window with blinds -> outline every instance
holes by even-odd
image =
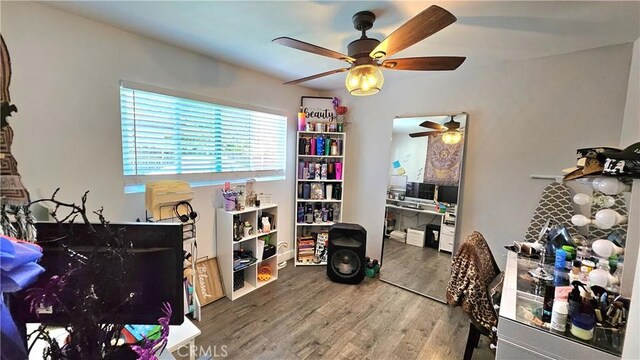
[[[120,89],[123,165],[123,171],[127,184],[139,184],[168,175],[178,175],[171,178],[203,180],[273,177],[283,178],[285,173],[287,120],[285,116],[223,105],[129,88],[122,85]]]

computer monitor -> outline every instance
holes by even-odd
[[[458,196],[458,186],[438,186],[438,190],[437,201],[452,204],[457,204]]]
[[[433,200],[435,191],[435,185],[423,183],[415,182],[407,182],[405,197],[408,198],[414,198],[426,200]]]
[[[67,311],[62,311],[62,307],[73,308],[79,305],[79,300],[73,290],[74,283],[65,284],[58,305],[32,312],[26,297],[30,289],[46,287],[53,275],[63,275],[69,271],[69,260],[68,253],[63,247],[67,247],[81,256],[86,256],[87,260],[100,265],[95,267],[95,273],[84,274],[95,287],[94,292],[103,303],[99,305],[94,315],[99,318],[104,315],[105,323],[128,324],[158,324],[158,319],[163,316],[163,303],[168,302],[172,309],[170,324],[179,325],[184,321],[183,256],[183,234],[182,225],[177,223],[111,223],[107,225],[109,231],[116,232],[121,231],[125,243],[131,241],[132,247],[127,250],[125,266],[126,278],[116,284],[109,274],[122,274],[117,261],[112,261],[113,252],[108,251],[107,238],[108,231],[100,224],[93,224],[104,242],[96,244],[96,236],[92,234],[88,224],[80,223],[36,223],[38,243],[43,249],[43,255],[39,263],[45,270],[32,285],[14,295],[10,303],[11,312],[16,320],[22,323],[41,323],[49,325],[60,325],[73,324],[74,316]]]

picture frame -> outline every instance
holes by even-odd
[[[272,200],[272,195],[270,194],[265,194],[261,193],[257,195],[257,200],[261,202],[259,203],[262,205],[267,204],[271,204]]]
[[[333,97],[323,97],[303,96],[301,99],[301,106],[302,110],[305,114],[307,122],[327,122],[334,121],[337,115],[333,105]]]

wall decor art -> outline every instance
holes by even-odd
[[[327,122],[335,120],[336,114],[332,97],[319,97],[303,96],[301,99],[302,112],[305,112],[306,122]]]

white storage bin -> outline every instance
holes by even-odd
[[[411,228],[407,229],[407,238],[406,242],[407,244],[421,247],[425,247],[425,231],[418,229]]]

